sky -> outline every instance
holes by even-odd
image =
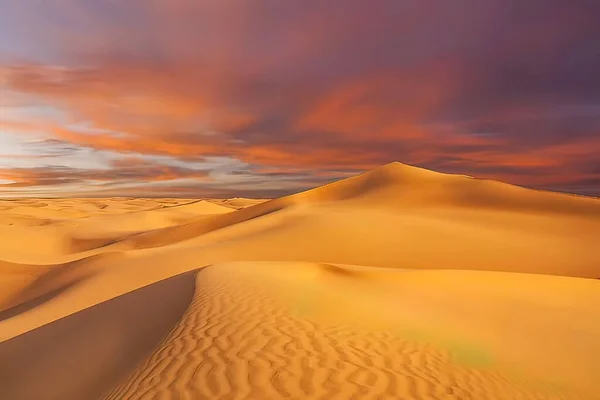
[[[600,4],[598,0],[155,0],[1,0],[0,11],[0,196],[97,196],[274,197],[310,188],[394,161],[444,172],[494,179],[524,186],[600,197]]]

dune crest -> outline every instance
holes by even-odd
[[[496,181],[472,178],[464,175],[445,174],[396,162],[393,162],[365,173],[285,198],[288,202],[321,202],[347,200],[359,201],[364,205],[374,206],[413,207],[446,207],[457,206],[473,208],[486,208],[539,213],[580,214],[600,219],[600,206],[597,199],[529,189]]]

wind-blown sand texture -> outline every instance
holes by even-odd
[[[13,400],[230,399],[507,399],[600,399],[597,371],[600,358],[600,209],[599,199],[530,190],[497,182],[439,173],[394,163],[352,178],[276,200],[90,199],[0,199],[0,399]]]

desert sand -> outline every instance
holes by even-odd
[[[268,201],[257,199],[0,199],[0,400],[241,399],[445,399],[452,400],[599,399],[598,368],[600,361],[600,199],[528,189],[494,181],[438,173],[394,162],[361,175],[297,194]]]

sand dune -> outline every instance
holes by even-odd
[[[87,251],[101,246],[111,251],[161,248],[179,243],[196,250],[202,248],[201,260],[206,263],[239,260],[265,260],[314,261],[368,265],[395,268],[476,269],[600,278],[600,255],[597,251],[597,239],[600,235],[600,201],[593,199],[531,190],[495,182],[481,181],[465,177],[441,174],[399,164],[391,164],[380,169],[317,189],[259,204],[233,213],[207,216],[185,223],[146,231],[70,237],[69,252]],[[131,226],[119,220],[119,224]]]
[[[449,175],[394,163],[349,179],[272,201],[245,199],[216,200],[111,198],[107,199],[0,199],[0,398],[9,400],[166,399],[596,399],[600,397],[595,378],[600,349],[600,254],[597,250],[600,233],[600,200],[533,190],[463,176]]]
[[[24,200],[26,205],[35,205],[36,213],[31,213],[28,207],[20,207],[21,200],[4,201],[3,209],[0,213],[0,235],[4,240],[0,242],[0,253],[3,259],[23,263],[60,263],[65,255],[93,250],[114,242],[115,238],[195,221],[208,216],[233,212],[234,209],[204,200],[168,199],[82,199],[78,201],[61,199],[49,199],[42,201]],[[20,245],[25,235],[37,243],[36,251],[32,252]],[[77,217],[69,218],[61,213],[64,207],[68,209],[71,203],[73,210],[78,212]],[[72,260],[86,256],[74,255]],[[35,230],[28,229],[33,226],[40,227]],[[63,218],[55,218],[57,214]]]
[[[176,280],[162,281],[87,309],[7,341],[0,348],[0,357],[13,367],[0,374],[7,379],[0,384],[12,398],[37,398],[42,392],[47,399],[91,398],[121,399],[156,398],[353,398],[444,398],[503,399],[528,398],[545,399],[594,398],[594,368],[600,349],[595,341],[600,333],[599,290],[594,280],[470,271],[399,271],[305,263],[236,263],[213,265],[197,273],[179,275]],[[64,363],[62,369],[53,368],[58,358]],[[81,377],[75,386],[71,383],[74,373]],[[539,341],[539,330],[544,329],[546,340]],[[36,359],[36,368],[31,369],[28,359]],[[85,357],[85,370],[78,361]]]

